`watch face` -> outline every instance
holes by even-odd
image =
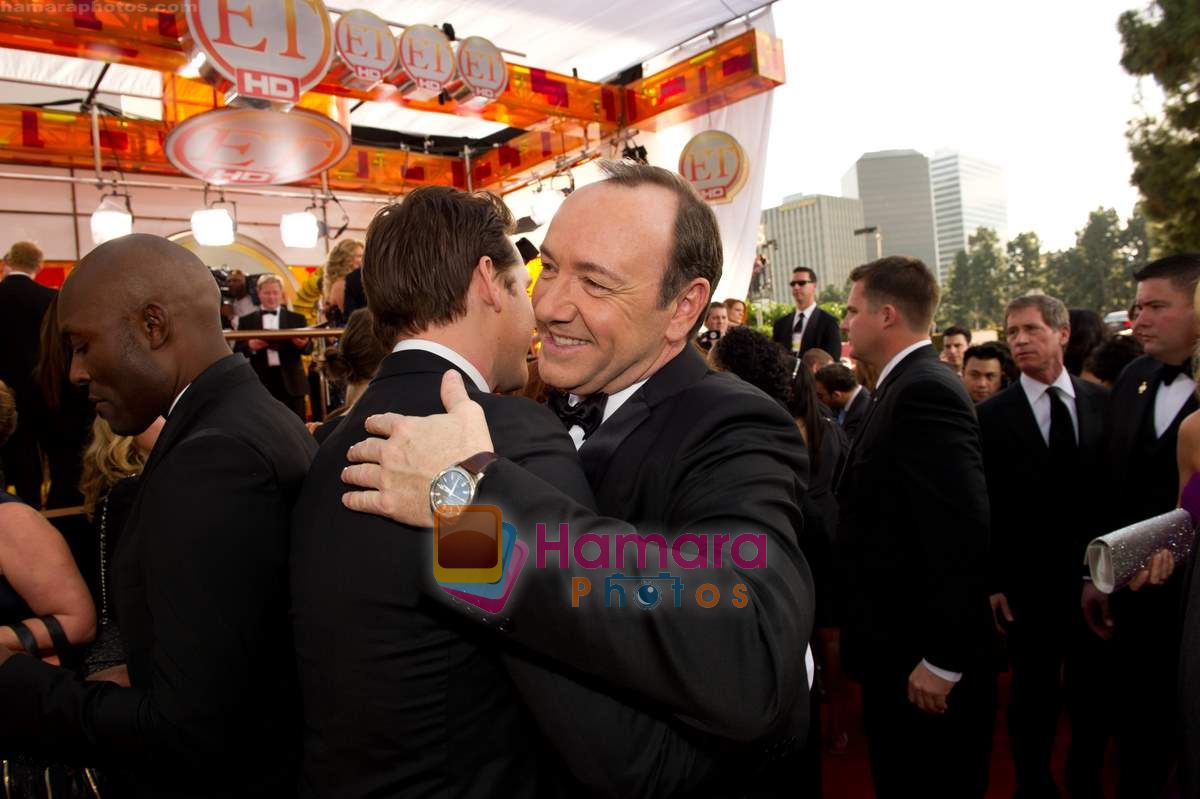
[[[473,484],[468,475],[461,469],[453,468],[440,475],[432,487],[432,503],[436,509],[459,507],[470,504],[473,493]]]

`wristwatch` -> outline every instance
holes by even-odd
[[[474,503],[486,467],[499,458],[495,453],[485,451],[477,454],[444,470],[435,477],[430,486],[430,504],[434,515],[455,516],[465,507]]]

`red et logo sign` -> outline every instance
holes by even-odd
[[[474,108],[480,108],[500,97],[506,89],[509,77],[507,66],[499,49],[487,39],[480,37],[468,37],[460,42],[457,47],[456,60],[459,78],[449,89],[451,96],[460,103]]]
[[[223,108],[206,112],[186,120],[171,131],[165,142],[166,157],[181,171],[199,180],[216,185],[275,185],[292,183],[331,168],[345,156],[351,146],[350,138],[345,129],[329,118],[303,109],[295,109],[288,113],[250,108]]]
[[[232,105],[248,105],[285,110],[298,101],[301,94],[317,85],[327,72],[333,55],[329,17],[321,0],[190,0],[184,5],[188,30],[184,45],[193,60],[199,62],[200,75],[216,85],[227,86],[226,101]]]
[[[681,153],[678,170],[681,175],[693,185],[704,199],[711,203],[728,203],[743,186],[748,174],[748,163],[744,152],[736,139],[722,131],[711,130],[702,132],[690,140]]]
[[[388,25],[373,13],[362,10],[351,10],[341,15],[335,26],[336,51],[340,65],[336,78],[343,86],[368,91],[394,72],[398,56],[397,42]]]
[[[401,96],[407,99],[422,101],[436,98],[453,78],[455,73],[455,58],[448,39],[442,31],[429,25],[414,25],[406,28],[398,40],[400,67],[397,83]]]

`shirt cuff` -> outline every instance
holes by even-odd
[[[805,665],[809,689],[811,690],[813,686],[815,678],[815,665],[811,645],[806,647],[805,658]]]
[[[941,669],[935,666],[928,661],[923,659],[921,663],[932,673],[936,676],[949,682],[956,683],[960,681],[963,676],[961,672],[952,672]]]

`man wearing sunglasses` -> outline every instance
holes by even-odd
[[[817,278],[813,269],[798,266],[793,272],[790,285],[796,308],[795,312],[775,321],[772,339],[798,357],[812,348],[819,348],[829,353],[835,362],[841,359],[842,349],[839,321],[816,305]]]

